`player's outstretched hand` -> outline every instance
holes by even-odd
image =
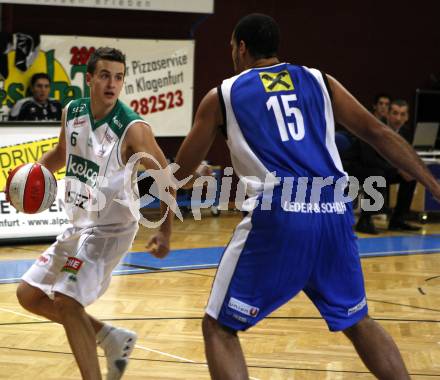
[[[152,255],[158,258],[163,258],[167,256],[170,250],[169,237],[168,235],[160,231],[159,231],[154,235],[152,236],[146,247]]]

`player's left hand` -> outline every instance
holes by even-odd
[[[153,235],[146,246],[150,253],[157,258],[163,258],[167,256],[169,252],[170,248],[169,238],[169,234],[165,234],[164,232],[160,231],[159,231],[154,235]]]

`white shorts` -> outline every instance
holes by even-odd
[[[31,285],[40,289],[52,299],[55,292],[61,293],[73,298],[84,306],[90,305],[104,293],[109,286],[112,272],[126,252],[130,249],[138,228],[138,224],[134,223],[127,226],[105,226],[85,228],[67,228],[64,233],[58,236],[56,242],[49,247],[36,261],[28,271],[23,275],[22,280]]]

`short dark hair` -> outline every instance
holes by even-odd
[[[100,47],[92,53],[88,61],[87,66],[87,72],[91,74],[95,73],[97,62],[100,60],[105,60],[123,63],[124,65],[124,73],[126,66],[126,58],[124,54],[119,50],[114,48],[106,47]]]
[[[380,98],[386,98],[390,100],[391,102],[391,96],[388,94],[384,92],[383,92],[376,94],[374,97],[374,103],[372,104],[376,105],[379,102]]]
[[[37,80],[42,79],[47,79],[51,84],[51,81],[49,75],[46,73],[36,73],[31,77],[31,81],[30,82],[32,87],[34,86]]]
[[[262,14],[254,13],[246,16],[241,19],[234,28],[233,37],[238,45],[243,40],[252,57],[257,59],[262,58],[270,58],[277,55],[280,39],[280,31],[278,25],[272,17]]]
[[[392,105],[397,105],[399,107],[407,107],[409,111],[409,104],[406,100],[402,99],[393,99],[390,104],[390,109]]]

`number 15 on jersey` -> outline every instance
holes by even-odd
[[[300,109],[291,105],[294,102],[298,100],[296,94],[288,94],[279,96],[275,95],[271,96],[266,103],[267,109],[269,110],[273,110],[279,131],[281,139],[284,142],[289,141],[289,133],[293,140],[298,141],[303,140],[305,133],[303,117]],[[296,123],[287,121],[287,117],[293,116],[295,117]],[[281,98],[281,104],[279,103]]]

